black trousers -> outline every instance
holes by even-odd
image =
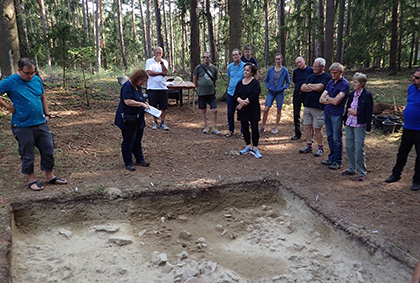
[[[416,152],[415,168],[415,172],[413,178],[413,183],[420,183],[420,131],[416,130],[410,130],[403,128],[403,132],[400,146],[398,151],[396,163],[392,171],[394,176],[400,176],[407,161],[408,156],[414,144]]]
[[[259,138],[258,121],[241,121],[242,132],[246,143],[246,145],[251,144],[251,135],[249,131],[249,124],[251,125],[252,137],[252,145],[258,148]]]
[[[301,118],[300,116],[301,108],[303,104],[305,97],[305,95],[300,93],[298,94],[294,94],[293,97],[293,113],[295,129],[295,136],[299,138],[302,136],[301,125]]]
[[[121,149],[124,162],[125,166],[133,165],[132,154],[135,157],[137,162],[144,161],[144,158],[142,148],[142,143],[141,145],[144,129],[145,128],[140,129],[126,130],[121,130],[122,132],[123,140],[121,145]]]

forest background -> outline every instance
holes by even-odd
[[[146,59],[153,56],[153,48],[158,45],[163,47],[172,72],[189,74],[200,61],[201,52],[210,50],[215,65],[224,71],[230,59],[230,50],[250,44],[261,68],[272,65],[274,54],[280,51],[284,56],[286,66],[292,67],[294,58],[302,54],[310,66],[314,58],[321,56],[327,60],[327,67],[334,61],[342,62],[348,69],[373,68],[387,68],[390,74],[396,74],[399,69],[418,65],[419,56],[420,7],[417,0],[275,0],[130,0],[0,0],[1,17],[0,28],[3,39],[0,48],[0,60],[1,78],[17,71],[17,60],[21,57],[33,58],[38,67],[44,68],[49,66],[61,68],[65,85],[66,72],[81,69],[90,73],[100,73],[106,71],[127,71],[143,67]]]

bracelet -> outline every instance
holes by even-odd
[[[45,117],[51,118],[51,115],[49,114],[44,114]]]

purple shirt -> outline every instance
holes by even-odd
[[[325,105],[324,110],[324,114],[327,116],[342,116],[344,115],[345,107],[349,92],[350,86],[349,82],[343,77],[336,82],[333,81],[335,80],[330,80],[327,85],[325,89],[328,93],[328,96],[332,98],[336,97],[342,91],[345,95],[338,105],[329,104]]]
[[[357,121],[357,115],[348,115],[347,122],[346,120],[346,125],[352,127],[364,127],[367,125],[365,124],[358,124]],[[359,98],[363,90],[363,88],[358,92],[356,92],[355,91],[353,100],[350,106],[351,108],[357,110],[358,108],[358,106]]]

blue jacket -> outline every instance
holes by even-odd
[[[280,77],[278,81],[277,85],[275,85],[274,72],[275,74],[274,67],[274,66],[268,70],[267,75],[265,81],[266,86],[268,90],[272,95],[276,95],[283,94],[284,90],[285,90],[289,87],[290,83],[290,79],[289,72],[286,67],[283,66],[282,71],[281,69]]]

